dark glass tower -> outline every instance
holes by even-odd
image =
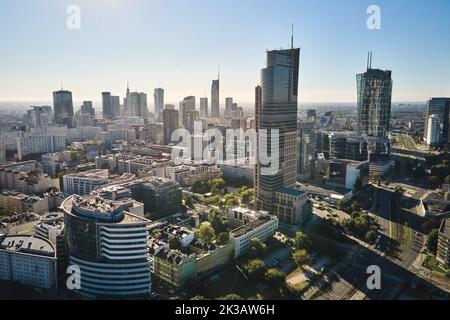
[[[357,83],[357,131],[358,135],[374,136],[379,137],[385,137],[389,131],[390,125],[391,106],[392,86],[391,71],[387,70],[371,69],[372,54],[369,54],[368,64],[366,73],[356,75]]]
[[[450,106],[450,98],[433,98],[428,101],[425,122],[424,134],[426,135],[428,131],[428,120],[430,116],[434,114],[437,115],[440,120],[439,136],[439,140],[438,145],[442,145],[450,142],[449,135],[449,128]]]
[[[272,207],[274,191],[284,187],[295,187],[298,169],[297,116],[298,82],[300,48],[291,48],[293,49],[267,51],[267,60],[266,67],[261,72],[261,90],[256,90],[256,100],[257,130],[266,129],[269,138],[274,129],[279,130],[279,163],[278,172],[270,175],[261,173],[264,165],[260,164],[259,158],[261,154],[269,154],[273,153],[271,144],[264,141],[258,141],[256,184],[257,208],[270,211]]]
[[[65,90],[62,90],[53,92],[54,112],[54,119],[55,123],[66,124],[69,128],[73,128],[73,115],[74,117],[73,107],[72,92]]]

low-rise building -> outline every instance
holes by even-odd
[[[287,188],[280,188],[274,192],[273,209],[273,214],[277,216],[280,222],[281,223],[289,225],[300,225],[305,223],[309,218],[312,212],[312,207],[307,193],[303,191],[295,189]]]
[[[233,244],[234,251],[234,255],[236,258],[244,254],[250,250],[251,246],[251,239],[257,238],[261,241],[265,241],[269,239],[275,232],[278,227],[278,218],[267,213],[257,219],[252,221],[247,224],[242,226],[235,229],[230,232],[230,239]]]

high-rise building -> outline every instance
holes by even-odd
[[[131,92],[127,89],[126,97],[124,100],[124,109],[125,107],[124,114],[127,116],[137,116],[145,119],[148,118],[147,95],[148,94],[136,92]]]
[[[34,127],[44,126],[48,125],[52,122],[53,118],[53,112],[51,107],[49,106],[32,106],[33,109],[27,111],[27,121],[29,125],[29,126]]]
[[[430,146],[437,146],[440,144],[441,132],[441,121],[438,115],[434,114],[433,114],[428,117],[428,118],[426,126],[427,127],[426,136],[426,144]]]
[[[429,119],[431,115],[436,115],[440,120],[439,136],[439,140],[438,145],[443,145],[450,142],[450,138],[449,136],[450,132],[449,128],[450,106],[450,98],[433,98],[428,101],[427,108],[425,126],[424,131],[425,139],[427,138],[428,130]]]
[[[190,132],[192,134],[194,133],[194,129],[195,121],[198,121],[199,119],[199,115],[198,111],[192,111],[188,110],[183,113],[183,124],[184,128]]]
[[[307,121],[310,121],[315,123],[316,119],[316,110],[314,109],[311,109],[307,110]]]
[[[95,117],[95,109],[93,107],[92,101],[83,101],[83,103],[80,109],[80,113],[83,114],[89,114],[93,117]]]
[[[102,92],[102,105],[103,117],[106,118],[112,118],[111,93],[109,92]]]
[[[151,290],[151,269],[148,242],[150,221],[129,212],[133,205],[132,201],[126,199],[115,201],[104,199],[96,195],[84,196],[73,195],[65,200],[61,205],[64,215],[64,221],[69,261],[70,265],[77,266],[80,270],[80,288],[75,291],[82,296],[90,299],[101,298],[129,298],[150,296]]]
[[[171,141],[172,133],[178,128],[179,122],[179,114],[178,110],[170,109],[165,109],[163,112],[163,141],[165,145],[169,144]]]
[[[200,117],[203,118],[207,118],[209,113],[208,112],[208,99],[207,97],[203,97],[201,98],[200,99]]]
[[[120,117],[120,97],[118,96],[111,96],[111,117],[114,119]]]
[[[220,115],[220,93],[219,95],[220,89],[220,77],[218,77],[218,79],[212,81],[211,92],[211,116],[214,117],[219,117]]]
[[[315,123],[312,121],[308,121],[306,122],[302,122],[298,124],[299,140],[299,150],[298,173],[298,178],[301,182],[301,180],[308,180],[312,177],[315,161],[315,140],[316,134],[314,128]]]
[[[159,122],[160,121],[162,121],[161,116],[162,118],[162,114],[164,107],[164,89],[160,88],[156,88],[155,90],[154,88],[154,110],[155,120]]]
[[[228,119],[229,118],[231,118],[232,111],[233,105],[233,99],[232,97],[228,97],[226,98],[225,99],[225,106],[224,117]]]
[[[73,128],[73,118],[74,114],[73,107],[72,92],[65,90],[61,90],[53,92],[54,114],[54,119],[55,123],[64,124],[68,126],[66,127]]]
[[[180,120],[180,125],[184,125],[185,123],[185,119],[187,111],[188,112],[195,112],[196,105],[196,101],[195,96],[187,96],[179,103],[180,117],[179,122]]]
[[[279,135],[278,164],[278,171],[273,174],[263,173],[262,169],[266,166],[259,159],[262,154],[275,154],[269,139],[265,141],[258,141],[256,185],[257,208],[271,212],[273,208],[274,192],[278,189],[285,187],[294,187],[296,182],[298,169],[297,156],[298,145],[297,138],[297,108],[298,86],[299,63],[300,49],[296,48],[267,51],[267,66],[261,71],[261,90],[256,89],[256,108],[257,128],[258,134],[262,128],[266,130],[268,138],[278,131]]]
[[[366,72],[361,74],[356,74],[357,86],[357,134],[370,136],[385,137],[390,129],[391,103],[392,89],[391,70],[386,70],[372,69],[372,55],[370,52]]]

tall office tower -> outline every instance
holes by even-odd
[[[257,155],[257,183],[255,187],[257,194],[257,208],[272,212],[274,195],[277,189],[294,187],[296,182],[298,169],[297,156],[298,145],[297,138],[297,108],[299,64],[300,48],[267,51],[267,66],[261,72],[261,80],[262,86],[261,90],[256,89],[256,106],[257,130],[266,129],[268,137],[276,132],[271,130],[279,130],[278,170],[274,175],[262,171],[266,165],[260,163],[260,155],[275,154],[269,139],[265,141],[259,141]]]
[[[316,136],[315,129],[315,123],[312,117],[307,119],[309,119],[312,121],[302,122],[298,123],[299,141],[299,151],[298,174],[298,180],[302,181],[309,180],[312,176],[315,164],[315,140]]]
[[[71,195],[61,205],[64,215],[65,232],[69,259],[69,264],[80,267],[80,288],[75,291],[82,296],[88,298],[128,298],[149,296],[151,292],[151,279],[148,241],[150,221],[128,212],[133,206],[133,200],[112,201],[94,195],[86,196]]]
[[[166,104],[164,108],[164,110],[175,110],[175,105],[171,104]]]
[[[372,69],[372,53],[369,53],[366,72],[361,74],[356,74],[357,86],[357,135],[364,135],[382,137],[386,137],[390,127],[391,103],[393,81],[392,83],[391,71],[387,70]]]
[[[164,89],[160,88],[156,88],[155,90],[154,88],[154,111],[155,119],[157,122],[162,121],[161,116],[162,118],[162,113],[164,109]]]
[[[427,127],[426,136],[426,144],[430,146],[438,146],[440,142],[441,134],[441,121],[438,115],[434,114],[433,114],[428,117],[428,118],[426,126]]]
[[[310,110],[307,110],[307,121],[310,121],[315,122],[316,120],[316,110],[312,109],[308,109]]]
[[[179,107],[180,113],[180,117],[179,122],[180,120],[180,125],[184,125],[185,113],[189,111],[195,111],[196,101],[194,96],[187,96],[180,102]]]
[[[219,117],[220,115],[220,93],[219,95],[220,89],[220,77],[218,74],[218,79],[212,81],[211,92],[211,116],[214,117]]]
[[[437,115],[440,120],[439,140],[438,145],[443,145],[450,142],[449,118],[450,116],[450,98],[433,98],[428,101],[425,122],[425,126],[424,131],[425,139],[427,138],[428,130],[429,119],[431,115]]]
[[[232,112],[233,103],[233,99],[232,97],[228,97],[226,98],[225,99],[225,105],[224,118],[231,118]]]
[[[49,106],[32,106],[33,109],[27,111],[27,121],[30,127],[46,126],[47,125],[51,123],[53,118],[53,112],[51,107]]]
[[[114,120],[120,116],[120,97],[118,96],[111,96],[111,115]]]
[[[68,128],[73,128],[73,118],[74,114],[73,107],[72,92],[65,90],[60,90],[53,92],[54,114],[54,119],[55,123],[64,124],[68,126]]]
[[[112,117],[111,95],[111,93],[109,92],[102,92],[102,105],[103,117],[109,119],[113,118]]]
[[[208,116],[208,99],[207,97],[204,97],[200,98],[200,117],[203,118],[207,118]]]
[[[194,127],[195,121],[199,121],[199,112],[197,111],[192,111],[188,110],[183,113],[183,124],[184,128],[190,132],[192,135],[194,132]]]
[[[147,97],[146,93],[132,92],[127,91],[127,95],[125,101],[125,114],[128,116],[136,116],[141,117],[145,119],[148,118]]]
[[[93,107],[92,101],[83,101],[83,104],[81,105],[80,112],[82,114],[89,114],[93,117],[95,117],[95,109]]]
[[[171,136],[172,138],[172,133],[178,128],[179,124],[179,114],[178,110],[170,109],[165,109],[163,112],[163,142],[166,146],[167,145],[172,141]]]

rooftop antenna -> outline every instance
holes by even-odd
[[[369,66],[370,56],[370,52],[368,52],[367,58],[366,69],[369,70]]]
[[[218,80],[220,80],[220,65],[218,65]]]
[[[372,69],[372,57],[373,53],[371,50],[370,55],[370,69]]]
[[[127,92],[128,94],[130,90],[129,89],[129,81],[127,81]]]
[[[63,90],[63,84],[61,79],[60,83],[61,81],[61,90]]]

